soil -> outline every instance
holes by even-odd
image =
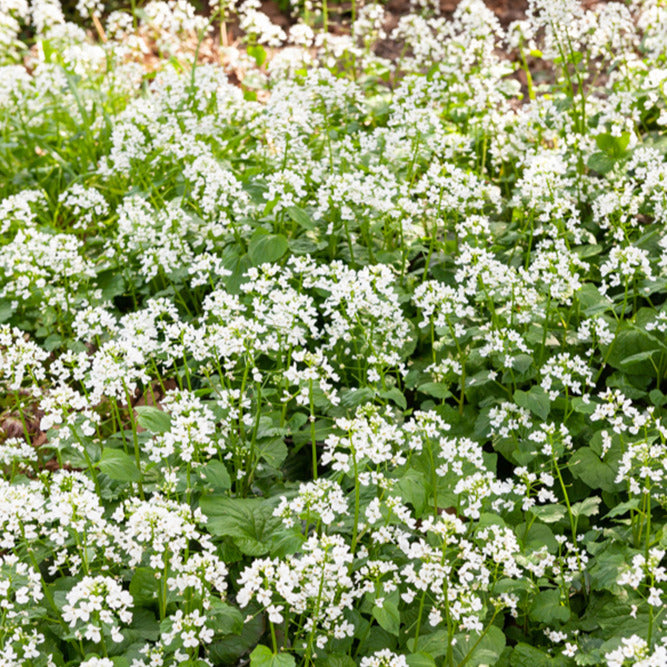
[[[528,6],[527,0],[485,0],[485,5],[494,12],[503,26],[508,26],[511,22],[525,18],[525,13]],[[329,1],[328,6],[332,32],[346,32],[349,25],[350,19],[350,2],[333,2]],[[262,0],[262,11],[268,15],[274,23],[284,28],[288,27],[295,22],[288,12],[281,10],[279,4],[276,0]],[[395,25],[400,17],[410,13],[410,0],[389,0],[385,3],[385,8],[388,15],[388,23]],[[460,0],[440,0],[441,15],[447,18],[451,18]],[[621,0],[580,0],[582,5],[586,9],[592,9],[595,5],[610,1],[623,1]]]

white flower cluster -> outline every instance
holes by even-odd
[[[124,640],[121,631],[121,624],[127,625],[131,622],[133,599],[129,592],[123,589],[117,581],[109,577],[101,576],[94,577],[83,577],[67,594],[67,602],[63,607],[63,619],[73,629],[78,638],[84,638],[97,644],[101,642],[104,635],[108,635],[116,644]]]

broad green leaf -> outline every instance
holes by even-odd
[[[522,374],[526,372],[533,364],[533,357],[530,355],[524,353],[520,353],[514,356],[512,365],[515,370]]]
[[[635,364],[638,362],[649,360],[657,353],[659,353],[659,349],[651,349],[653,350],[648,350],[631,355],[622,359],[619,364],[622,369],[626,368]]]
[[[601,628],[607,638],[615,635],[628,636],[635,634],[641,636],[645,633],[649,622],[647,609],[640,607],[636,613],[632,610],[630,602],[624,602],[614,595],[609,594],[595,596],[586,610],[586,614],[582,622],[590,622],[589,629]]]
[[[404,395],[398,388],[394,387],[393,388],[379,393],[379,396],[384,399],[388,399],[392,401],[402,409],[405,410],[407,409],[407,403]]]
[[[530,509],[531,513],[538,517],[542,521],[545,523],[553,523],[559,521],[567,515],[567,508],[558,504],[546,504],[548,505],[535,506]]]
[[[291,530],[287,529],[276,532],[272,535],[270,550],[270,555],[273,557],[285,558],[287,556],[297,553],[301,548],[305,539],[301,532],[296,533]]]
[[[233,294],[239,293],[240,289],[240,285],[246,282],[246,273],[253,263],[248,253],[241,256],[228,258],[224,266],[232,273],[223,280],[227,291]]]
[[[139,606],[152,604],[157,599],[159,587],[159,580],[156,576],[157,572],[154,569],[146,567],[138,567],[133,572],[129,587],[129,591],[133,598],[135,605]]]
[[[372,401],[374,396],[373,390],[368,387],[361,387],[363,388],[353,389],[341,392],[341,403],[344,407],[355,408],[358,406]]]
[[[525,523],[516,526],[515,531],[518,539],[525,547],[528,551],[538,550],[545,545],[551,553],[557,551],[558,544],[551,529],[543,523],[536,521],[529,526],[529,529]]]
[[[250,663],[251,667],[294,667],[296,664],[294,657],[288,654],[282,653],[274,654],[267,646],[259,645],[254,649],[250,655]]]
[[[611,158],[613,159],[617,159],[623,156],[627,149],[630,138],[630,133],[626,132],[618,136],[613,135],[610,133],[603,133],[596,136],[595,139],[598,148]]]
[[[251,498],[230,498],[226,496],[212,495],[201,497],[200,502],[200,507],[203,513],[208,517],[207,528],[213,535],[230,537],[244,554],[252,556],[259,556],[269,553],[272,535],[282,524],[278,518],[273,517],[273,504],[263,499]]]
[[[426,490],[425,477],[423,473],[412,469],[408,470],[399,477],[394,488],[400,495],[404,502],[412,504],[418,517],[422,515],[426,502]]]
[[[441,399],[446,399],[452,395],[446,385],[440,383],[432,382],[428,382],[423,384],[418,387],[418,391],[433,397]]]
[[[214,491],[223,491],[231,488],[231,479],[224,463],[218,460],[211,460],[204,466],[200,470],[207,483],[212,487]]]
[[[388,648],[393,649],[396,644],[396,636],[388,632],[378,625],[373,625],[368,634],[359,645],[359,653],[362,655],[368,655],[380,650]]]
[[[640,354],[659,350],[660,346],[643,331],[636,328],[626,328],[619,331],[608,354],[607,362],[614,368],[637,375],[649,375],[653,376],[655,372],[649,358],[637,358]],[[634,357],[634,361],[627,361]]]
[[[249,255],[252,262],[255,266],[267,263],[271,263],[275,262],[283,256],[288,248],[288,242],[285,236],[278,234],[254,234],[250,241],[249,248]]]
[[[273,438],[260,441],[257,446],[260,458],[261,458],[273,468],[278,469],[286,458],[288,453],[288,450],[283,438]]]
[[[266,50],[260,45],[254,44],[255,45],[250,45],[246,48],[248,55],[254,59],[256,64],[260,69],[266,60],[267,56]]]
[[[649,392],[649,398],[654,406],[659,407],[663,407],[667,402],[667,395],[666,395],[658,389],[654,389]]]
[[[527,392],[517,389],[514,393],[514,401],[518,406],[529,410],[534,414],[544,420],[548,417],[551,407],[551,403],[545,390],[538,386],[534,386]]]
[[[566,623],[570,616],[570,612],[567,607],[563,606],[560,599],[560,592],[554,589],[548,590],[540,591],[534,598],[529,611],[529,618],[533,621],[550,625],[556,622]]]
[[[102,297],[106,300],[110,300],[119,295],[123,294],[125,290],[125,281],[122,273],[120,270],[112,269],[108,269],[99,273],[96,280],[98,288],[102,289]]]
[[[591,154],[587,162],[588,167],[598,173],[604,175],[613,169],[616,161],[605,153],[600,151]]]
[[[3,323],[9,320],[15,311],[15,308],[10,300],[2,300],[0,303],[0,323]]]
[[[321,663],[323,667],[357,667],[357,663],[350,657],[346,655],[335,654],[331,654],[321,659]]]
[[[604,519],[608,518],[612,518],[617,516],[621,516],[633,509],[638,509],[640,504],[639,498],[632,498],[631,500],[621,503],[617,505],[603,517]]]
[[[259,613],[259,608],[244,608],[244,617],[248,614],[249,620],[243,622],[239,635],[232,634],[212,643],[209,647],[209,657],[214,664],[227,665],[236,665],[241,657],[257,644],[266,629],[264,614]]]
[[[580,502],[573,504],[571,508],[572,515],[576,517],[583,516],[593,516],[599,514],[599,506],[601,502],[600,498],[593,496],[594,497],[589,497]]]
[[[447,652],[448,640],[447,630],[440,629],[428,634],[420,635],[415,643],[415,638],[408,639],[407,644],[408,649],[414,653],[425,653],[435,658],[441,657]]]
[[[301,208],[296,206],[292,206],[285,209],[289,217],[301,227],[306,230],[311,230],[316,228],[316,224],[312,220],[310,216]]]
[[[244,623],[244,615],[239,609],[224,602],[216,597],[212,597],[211,607],[208,611],[208,616],[214,620],[215,630],[219,635],[237,634],[241,633]]]
[[[611,492],[616,489],[615,479],[617,473],[607,461],[601,461],[597,454],[589,447],[583,447],[573,453],[569,461],[569,468],[573,476],[580,479],[592,489],[600,489]]]
[[[613,304],[608,297],[600,292],[597,286],[591,283],[585,283],[576,294],[578,300],[585,315],[589,316],[598,315],[611,309]]]
[[[497,664],[499,658],[505,647],[506,639],[504,634],[501,629],[492,624],[481,638],[479,633],[462,634],[456,635],[456,643],[453,647],[453,652],[455,664],[460,664],[465,660],[466,666],[475,667],[482,665],[493,665]]]
[[[166,433],[171,427],[171,417],[164,411],[153,406],[138,406],[134,408],[137,415],[137,421],[141,427],[153,433]]]
[[[628,558],[627,550],[617,545],[607,548],[598,555],[586,569],[591,578],[591,585],[594,590],[607,590],[615,594],[621,594],[624,588],[618,584],[619,575]]]
[[[400,625],[400,614],[395,604],[389,600],[385,600],[381,607],[375,606],[373,607],[372,614],[382,628],[393,635],[398,636]]]
[[[514,648],[510,660],[511,667],[551,667],[553,663],[552,658],[546,653],[540,649],[524,643],[519,643]]]
[[[124,635],[133,641],[141,640],[142,645],[146,641],[155,641],[159,638],[160,630],[159,623],[152,611],[147,608],[139,607],[135,607],[132,612],[132,622],[131,627],[123,631]]]
[[[114,449],[106,447],[98,464],[99,470],[113,480],[127,482],[136,482],[140,481],[141,477],[140,471],[137,469],[134,458],[119,449]]]
[[[432,656],[427,653],[423,652],[415,653],[406,656],[406,661],[410,667],[436,667],[436,663]]]
[[[582,399],[581,397],[576,396],[571,399],[571,404],[574,411],[583,414],[593,414],[596,409],[598,404],[591,401]]]

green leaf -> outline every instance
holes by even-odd
[[[436,667],[435,660],[428,653],[422,652],[414,653],[406,656],[406,661],[410,667]]]
[[[631,355],[620,360],[619,366],[624,369],[638,362],[649,360],[653,357],[653,355],[660,351],[656,349],[648,350]]]
[[[395,604],[388,600],[384,600],[382,607],[374,606],[372,611],[372,615],[383,629],[393,635],[398,636],[400,625],[400,614]]]
[[[591,283],[585,283],[576,294],[585,315],[590,316],[611,310],[612,304],[608,297],[602,294],[596,286]]]
[[[452,395],[446,385],[440,383],[432,382],[428,382],[423,384],[418,387],[418,391],[433,397],[441,399],[446,399]]]
[[[323,667],[357,667],[357,663],[350,657],[346,655],[336,654],[332,654],[322,658],[321,663]]]
[[[540,591],[534,598],[529,611],[529,618],[535,622],[547,624],[551,624],[556,621],[564,623],[569,619],[570,613],[566,606],[561,605],[560,596],[560,592],[555,589]]]
[[[394,387],[391,389],[379,392],[379,396],[384,399],[388,399],[392,401],[402,409],[405,410],[407,409],[407,403],[404,395],[398,388]]]
[[[0,323],[4,323],[11,318],[15,310],[11,301],[7,300],[0,301]]]
[[[56,334],[51,334],[46,338],[42,344],[43,348],[48,351],[52,351],[56,349],[61,346],[63,342],[63,338]]]
[[[167,413],[160,409],[153,406],[138,406],[134,408],[137,415],[137,421],[141,427],[153,433],[164,433],[170,430],[171,426],[171,418]]]
[[[569,469],[573,476],[580,479],[592,489],[601,489],[605,491],[612,492],[618,487],[615,483],[616,472],[609,463],[605,461],[601,461],[597,454],[589,447],[583,447],[574,452],[569,461]]]
[[[551,529],[543,523],[536,521],[528,525],[524,523],[517,526],[515,530],[517,537],[522,543],[524,547],[527,551],[537,550],[544,546],[552,553],[558,550],[558,544]]]
[[[295,660],[291,655],[283,653],[274,654],[267,646],[259,645],[254,649],[250,655],[250,663],[251,667],[294,667],[296,664]]]
[[[230,605],[215,597],[211,597],[211,606],[208,612],[208,616],[214,620],[214,626],[217,633],[222,635],[235,634],[237,635],[242,632],[244,623],[244,616],[239,609]]]
[[[295,206],[290,206],[285,209],[289,217],[301,227],[306,230],[311,230],[316,228],[316,224],[312,220],[308,214],[302,208]]]
[[[248,254],[241,255],[243,256],[228,258],[223,265],[232,273],[223,280],[227,291],[233,294],[238,294],[240,290],[240,285],[246,282],[245,274],[252,265],[252,261]]]
[[[142,645],[146,641],[156,641],[160,633],[160,628],[159,623],[152,612],[148,608],[134,607],[132,614],[132,623],[131,627],[122,633],[133,641],[141,640]]]
[[[260,45],[251,45],[247,47],[247,51],[248,55],[254,59],[258,68],[261,68],[266,60],[267,56],[266,50]]]
[[[231,479],[225,465],[220,460],[210,460],[204,467],[200,469],[203,476],[209,485],[216,491],[223,491],[231,488]]]
[[[545,505],[532,507],[529,511],[545,523],[554,523],[560,520],[566,516],[567,510],[564,506],[557,504],[547,504]]]
[[[518,406],[529,410],[534,414],[544,420],[548,417],[551,407],[551,403],[547,394],[543,388],[536,385],[527,392],[520,390],[516,390],[514,394],[514,401]]]
[[[428,634],[419,636],[416,642],[414,638],[408,639],[407,644],[408,649],[413,653],[425,653],[435,658],[441,657],[446,653],[448,644],[448,638],[447,631],[441,629]]]
[[[632,611],[630,602],[624,602],[612,595],[603,596],[599,595],[592,599],[583,621],[589,620],[595,628],[599,627],[603,631],[605,636],[610,638],[617,634],[627,637],[636,634],[640,635],[645,634],[649,622],[647,609],[643,606],[636,612]]]
[[[522,374],[526,372],[530,367],[533,363],[533,358],[530,354],[520,353],[513,357],[513,368]]]
[[[142,606],[152,604],[157,598],[159,587],[159,581],[156,575],[156,571],[151,568],[145,567],[138,567],[133,572],[132,578],[130,582],[129,591],[133,598],[135,605]]]
[[[412,504],[418,517],[422,515],[426,504],[426,482],[424,474],[413,469],[408,470],[399,477],[394,488],[399,494],[404,502]]]
[[[602,175],[606,174],[614,168],[615,160],[603,152],[595,152],[588,158],[587,165],[589,168]]]
[[[115,269],[108,269],[98,274],[96,279],[97,285],[102,291],[102,296],[104,300],[109,301],[115,297],[124,293],[125,289],[125,282],[121,270]]]
[[[539,649],[524,643],[520,643],[515,646],[510,658],[510,663],[511,667],[551,667],[553,660],[547,653]]]
[[[616,160],[625,154],[630,138],[630,133],[625,132],[619,136],[615,136],[609,133],[598,134],[595,138],[598,148],[611,158]]]
[[[573,504],[571,508],[572,515],[575,517],[584,516],[591,516],[599,514],[599,506],[601,502],[601,498],[593,496],[594,497],[589,497],[580,502]]]
[[[667,402],[667,395],[663,394],[659,389],[654,389],[649,392],[649,398],[654,406],[659,407],[663,407]]]
[[[286,458],[288,454],[288,450],[283,438],[273,438],[260,441],[258,444],[258,449],[259,455],[267,464],[273,468],[278,469]]]
[[[571,399],[571,405],[575,412],[582,414],[593,414],[597,407],[597,403],[590,401],[591,400],[586,401],[580,397],[576,396]]]
[[[465,664],[470,667],[474,667],[482,665],[496,665],[501,654],[505,648],[506,640],[505,636],[501,629],[494,625],[491,625],[478,643],[480,637],[479,633],[462,634],[456,635],[456,643],[453,648],[453,652],[455,664],[459,664],[466,660]]]
[[[626,550],[619,545],[612,545],[604,550],[601,554],[597,555],[592,564],[586,570],[590,574],[592,587],[596,591],[605,589],[615,594],[621,594],[624,588],[617,583],[621,571],[628,559],[628,554]]]
[[[207,528],[213,535],[231,537],[236,545],[244,554],[252,556],[260,556],[269,553],[273,533],[282,525],[278,518],[273,517],[273,503],[262,499],[250,498],[230,498],[226,496],[212,495],[200,498],[200,509],[208,517]]]
[[[141,476],[140,472],[137,468],[134,459],[122,450],[106,447],[98,464],[99,470],[113,480],[127,482],[137,482],[141,480]]]
[[[603,517],[603,519],[612,518],[617,516],[621,516],[633,509],[638,509],[640,503],[638,498],[631,498],[633,499],[623,502],[616,506]]]
[[[618,332],[609,352],[607,361],[613,368],[639,375],[654,375],[654,370],[649,357],[639,358],[640,354],[659,350],[660,345],[643,331],[638,329],[625,328]]]
[[[257,266],[266,263],[273,263],[282,257],[288,249],[288,242],[286,237],[280,234],[269,234],[263,233],[259,234],[255,233],[250,240],[249,249],[249,255],[253,265]]]
[[[367,403],[373,400],[374,394],[373,390],[367,387],[362,387],[362,388],[346,390],[341,393],[341,403],[344,407],[355,408],[360,405]]]
[[[236,665],[241,657],[257,644],[266,629],[264,614],[259,613],[259,609],[251,606],[243,610],[251,618],[243,623],[239,635],[232,634],[212,643],[209,647],[209,657],[214,664],[225,665]]]

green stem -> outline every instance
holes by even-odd
[[[485,636],[489,630],[493,623],[499,611],[496,609],[490,621],[487,625],[482,633],[475,643],[466,654],[463,659],[459,664],[458,667],[462,667],[469,661],[477,647]]]
[[[141,476],[141,462],[137,426],[132,405],[130,393],[124,381],[123,383],[128,407],[128,413],[131,425],[133,440],[133,447],[136,466],[140,476]],[[138,484],[139,495],[141,500],[145,500],[145,498],[142,481],[140,479],[137,484]]]
[[[312,451],[312,461],[313,479],[317,480],[318,476],[317,467],[317,447],[316,438],[315,417],[314,410],[313,387],[313,382],[311,378],[309,381],[309,393],[310,413],[309,417],[310,425],[311,445]]]

